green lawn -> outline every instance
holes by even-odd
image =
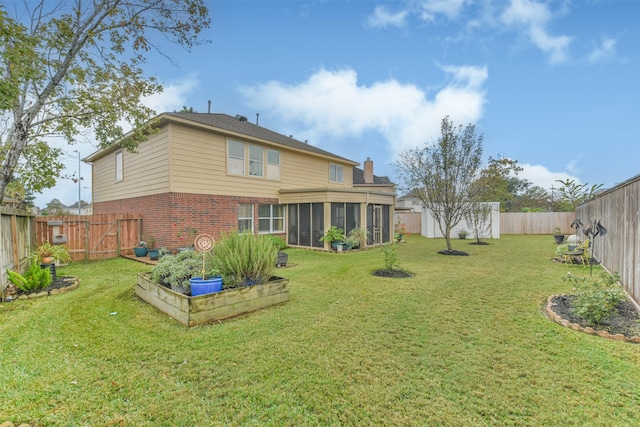
[[[469,246],[470,240],[454,242],[454,248],[469,251],[470,257],[445,257],[435,253],[444,247],[444,239],[428,240],[415,235],[399,247],[401,265],[416,275],[406,280],[374,277],[369,273],[384,266],[381,249],[338,254],[288,250],[290,266],[277,272],[290,280],[291,300],[286,304],[223,322],[189,329],[137,298],[134,293],[135,273],[148,270],[147,266],[123,259],[71,265],[60,273],[81,277],[81,287],[66,294],[33,300],[0,304],[0,422],[8,420],[46,426],[191,426],[228,425],[315,426],[319,425],[424,426],[525,425],[536,426],[640,426],[640,346],[607,340],[563,328],[544,317],[542,309],[548,295],[571,291],[561,279],[567,270],[588,274],[588,268],[551,263],[555,247],[552,236],[504,236],[487,246]]]

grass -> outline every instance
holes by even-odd
[[[532,426],[628,426],[640,424],[640,346],[611,341],[566,329],[543,317],[542,307],[549,295],[571,291],[561,279],[567,270],[588,275],[588,269],[549,262],[556,247],[549,236],[504,236],[487,246],[470,246],[468,241],[455,241],[454,248],[469,251],[470,257],[447,257],[435,254],[444,247],[444,240],[411,237],[399,247],[400,264],[416,275],[408,279],[391,279],[371,276],[370,272],[383,266],[381,249],[339,254],[289,249],[289,267],[277,271],[290,279],[291,299],[288,303],[224,322],[189,329],[135,297],[135,273],[148,270],[147,266],[123,259],[70,265],[60,273],[81,277],[81,287],[69,293],[36,300],[0,304],[0,421],[48,426],[298,425],[457,426],[511,425]]]

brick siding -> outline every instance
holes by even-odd
[[[143,219],[143,238],[147,239],[151,236],[155,237],[157,247],[175,248],[192,246],[195,234],[210,234],[217,240],[222,232],[237,230],[238,224],[238,204],[254,204],[254,231],[257,232],[258,220],[258,213],[257,204],[278,204],[278,200],[273,198],[263,198],[232,196],[224,196],[184,193],[165,193],[161,194],[94,203],[94,214],[105,213],[113,214],[117,213],[140,214]]]

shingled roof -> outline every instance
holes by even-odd
[[[364,176],[364,170],[356,167],[353,167],[353,184],[366,184]],[[387,176],[379,176],[373,175],[373,184],[378,185],[391,185],[393,184]]]
[[[252,137],[265,140],[295,149],[330,157],[354,164],[359,163],[354,161],[334,154],[304,142],[295,139],[289,136],[275,132],[255,124],[249,122],[246,117],[238,115],[234,117],[226,114],[214,113],[190,113],[176,112],[174,113],[165,113],[160,116],[171,116],[184,119]]]

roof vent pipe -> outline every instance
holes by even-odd
[[[256,125],[259,125],[259,113],[256,113]]]
[[[211,100],[208,100],[208,114],[210,114]]]

